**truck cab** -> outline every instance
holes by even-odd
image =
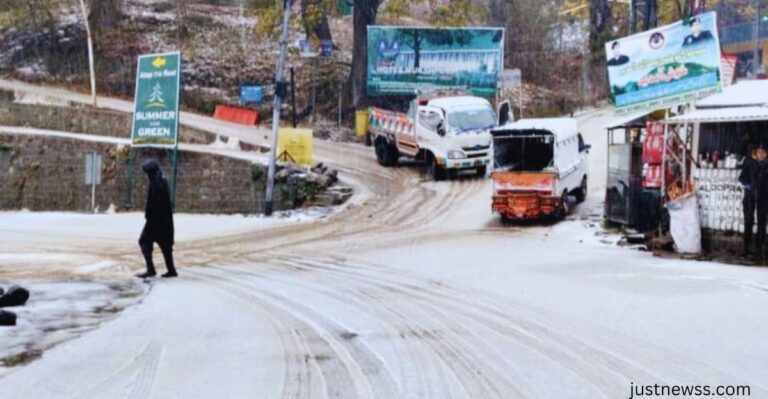
[[[377,108],[371,108],[369,129],[373,143],[376,147],[377,160],[384,166],[393,166],[401,156],[426,160],[430,174],[436,180],[441,180],[460,171],[475,170],[479,176],[485,176],[492,159],[490,130],[497,125],[496,116],[491,104],[485,99],[473,96],[439,93],[430,96],[422,94],[412,101],[407,113],[402,114]]]
[[[578,130],[577,122],[571,118],[552,118],[548,119],[523,119],[497,128],[492,131],[494,145],[494,161],[492,210],[500,214],[504,220],[513,219],[531,219],[546,216],[564,217],[568,212],[572,197],[577,202],[582,202],[586,198],[588,177],[587,170],[587,158],[590,146],[586,144]]]

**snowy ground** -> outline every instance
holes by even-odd
[[[288,223],[181,242],[176,252],[181,269],[178,280],[155,280],[142,303],[83,335],[44,352],[39,360],[8,371],[0,380],[5,395],[26,398],[209,398],[629,398],[630,385],[749,385],[752,398],[768,398],[768,317],[768,273],[767,269],[655,258],[651,254],[615,245],[619,237],[601,229],[601,213],[605,184],[605,132],[600,128],[612,117],[608,110],[578,114],[585,139],[592,144],[589,198],[564,222],[504,226],[490,211],[491,183],[486,179],[465,178],[439,184],[424,178],[416,167],[383,168],[376,165],[371,148],[348,144],[319,142],[315,150],[354,185],[357,197],[343,211],[308,223]],[[120,265],[90,276],[115,278],[141,263],[133,240],[126,244],[81,233],[45,235],[45,226],[16,247],[52,256],[63,254],[91,257],[88,262],[110,261]],[[27,267],[45,276],[72,275],[76,264],[63,270]],[[5,237],[16,235],[0,230],[0,254],[9,252]],[[15,273],[23,260],[15,259],[0,272]],[[216,122],[200,120],[201,127]]]

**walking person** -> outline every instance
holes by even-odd
[[[755,157],[747,156],[743,163],[739,179],[744,189],[743,209],[744,215],[744,231],[742,253],[745,257],[749,255],[753,237],[753,231],[755,220],[755,213],[757,213],[757,221],[756,253],[759,260],[764,260],[764,245],[766,233],[766,225],[768,214],[768,151],[762,143],[755,151]]]
[[[174,243],[174,235],[173,214],[169,186],[157,162],[151,158],[143,163],[142,168],[148,178],[148,192],[145,210],[145,225],[139,239],[139,245],[146,264],[147,271],[136,276],[144,278],[157,276],[152,256],[154,242],[158,244],[162,252],[166,264],[167,272],[161,277],[176,277],[177,273],[173,262],[172,247]]]

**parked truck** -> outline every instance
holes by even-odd
[[[455,175],[461,171],[474,170],[480,176],[485,176],[492,160],[490,129],[497,126],[496,115],[490,103],[485,99],[460,93],[440,91],[418,93],[416,98],[411,102],[407,114],[373,107],[369,109],[369,122],[368,131],[370,142],[374,147],[378,163],[386,167],[396,166],[401,157],[423,160],[428,164],[428,173],[437,181]]]
[[[548,216],[563,217],[568,213],[570,204],[585,201],[588,186],[587,157],[591,145],[586,144],[578,130],[577,122],[571,118],[555,118],[551,119],[524,119],[493,129],[494,161],[492,211],[501,214],[503,221],[540,218]]]

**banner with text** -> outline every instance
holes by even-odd
[[[609,79],[612,99],[618,114],[653,110],[670,107],[696,100],[721,91],[720,50],[715,12],[709,12],[692,17],[687,23],[679,22],[614,41],[607,42],[605,46]]]
[[[177,52],[172,53],[143,55],[138,58],[134,112],[131,137],[133,146],[158,145],[172,145],[176,144],[178,137],[179,100],[181,55]]]
[[[367,35],[367,87],[368,95],[413,95],[416,89],[465,87],[471,90],[476,96],[491,97],[496,95],[497,77],[503,66],[504,28],[431,28],[368,26]]]

